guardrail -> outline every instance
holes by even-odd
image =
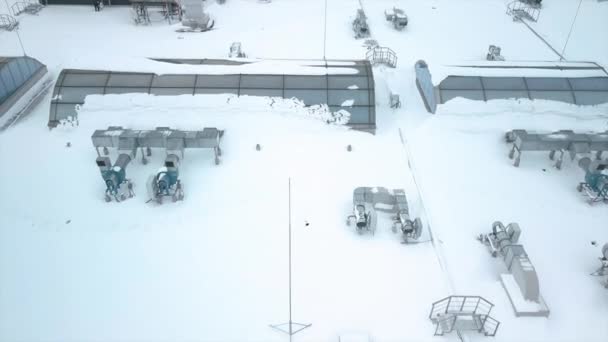
[[[11,31],[18,27],[19,23],[14,17],[6,14],[0,14],[0,29],[5,29],[3,30]]]
[[[380,63],[382,63],[394,68],[397,63],[397,57],[395,52],[391,49],[387,47],[375,47],[369,50],[368,50],[366,54],[366,58],[371,61],[373,65]]]

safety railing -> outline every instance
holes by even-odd
[[[36,1],[29,0],[27,1],[20,1],[16,2],[11,5],[11,10],[14,16],[18,16],[22,13],[37,14],[44,6],[38,2]]]
[[[432,320],[442,314],[450,314],[448,313],[459,314],[484,315],[488,315],[494,305],[480,296],[450,296],[434,303],[433,303],[431,312],[429,318]]]
[[[11,16],[7,14],[0,14],[0,29],[11,31],[18,27],[19,22],[12,16]]]
[[[455,325],[456,320],[457,316],[453,315],[449,315],[437,319],[436,322],[436,329],[434,335],[437,336],[442,336],[445,334],[443,333],[448,333],[452,331]]]
[[[500,324],[500,322],[493,318],[488,315],[482,315],[481,318],[483,323],[482,324],[481,331],[479,332],[483,332],[485,336],[495,336],[498,328]]]
[[[507,14],[512,16],[514,20],[520,20],[527,19],[535,22],[539,19],[540,11],[538,7],[534,7],[527,3],[522,2],[518,1],[514,1],[509,3],[507,7]]]
[[[368,50],[366,54],[366,58],[371,61],[373,65],[380,63],[382,63],[394,68],[397,63],[397,57],[395,52],[391,49],[387,47],[375,47],[369,50]]]

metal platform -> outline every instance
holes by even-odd
[[[387,47],[379,47],[379,46],[368,50],[366,53],[366,58],[371,61],[372,65],[383,64],[395,68],[397,63],[397,56],[395,52],[391,49]]]
[[[455,330],[458,332],[465,331],[476,331],[486,336],[495,336],[500,323],[489,315],[494,305],[480,296],[461,296],[453,295],[433,303],[429,318],[436,325],[435,336],[442,336]]]

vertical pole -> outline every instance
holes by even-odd
[[[281,331],[281,332],[289,334],[289,341],[292,342],[292,336],[297,333],[304,329],[309,328],[312,324],[306,324],[295,322],[293,322],[292,317],[292,233],[291,210],[291,179],[289,176],[288,181],[288,220],[289,218],[288,227],[288,277],[289,315],[289,320],[287,323],[283,323],[275,325],[270,325],[271,328]],[[285,324],[289,324],[289,329],[282,328]],[[294,324],[298,326],[295,330],[293,327]]]
[[[291,180],[289,177],[288,182],[288,188],[289,186],[288,193],[289,198],[288,200],[288,204],[289,216],[288,214],[289,222],[289,246],[288,250],[289,256],[289,273],[288,271],[289,279],[289,336],[290,342],[291,342],[293,334],[292,329],[292,263],[291,226]]]

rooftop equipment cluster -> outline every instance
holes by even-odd
[[[171,196],[173,201],[182,200],[184,196],[182,184],[179,178],[179,165],[184,156],[184,150],[188,148],[212,148],[215,155],[215,165],[219,164],[221,155],[220,142],[223,132],[215,128],[205,128],[201,131],[186,131],[176,130],[166,127],[158,127],[154,130],[136,130],[124,129],[119,126],[112,126],[105,130],[96,130],[91,138],[98,155],[97,164],[100,169],[102,177],[106,184],[105,200],[109,202],[113,199],[118,202],[134,196],[133,184],[126,176],[126,169],[131,160],[135,159],[138,149],[141,151],[141,161],[145,165],[152,153],[152,148],[164,148],[166,152],[166,158],[163,165],[154,175],[150,176],[147,185],[150,199],[162,203],[163,196]],[[113,165],[109,157],[109,148],[117,149],[118,157]],[[101,147],[104,157],[100,152]]]
[[[540,293],[540,289],[538,276],[534,267],[522,245],[518,244],[521,231],[518,223],[510,223],[506,227],[499,221],[492,223],[492,232],[485,234],[481,234],[477,239],[487,246],[492,256],[502,258],[509,272],[508,274],[501,274],[500,278],[515,311],[516,316],[549,316],[549,310]],[[537,305],[529,305],[530,301]],[[526,300],[528,304],[522,305]]]
[[[406,196],[404,189],[396,189],[391,191],[383,187],[357,187],[353,193],[353,214],[347,217],[347,225],[354,224],[357,231],[360,234],[367,232],[374,234],[377,226],[377,215],[376,211],[383,211],[389,213],[394,214],[393,219],[392,232],[401,232],[404,244],[416,241],[420,238],[422,231],[422,223],[420,218],[411,219]]]
[[[558,169],[562,168],[564,154],[568,153],[571,160],[578,159],[578,165],[585,173],[584,182],[579,183],[577,190],[588,196],[591,203],[608,200],[608,159],[602,159],[603,152],[608,150],[608,132],[594,133],[576,133],[570,130],[562,130],[550,133],[537,133],[519,129],[507,132],[505,136],[507,143],[512,143],[512,147],[508,157],[514,160],[514,166],[520,166],[521,155],[523,151],[544,151],[549,152],[549,158],[556,161],[554,166]]]

